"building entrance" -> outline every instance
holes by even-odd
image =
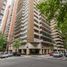
[[[39,49],[30,49],[30,54],[34,55],[38,55],[39,53]]]

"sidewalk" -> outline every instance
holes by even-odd
[[[52,56],[48,55],[22,55],[22,57],[29,58],[33,57],[36,58],[36,57],[41,58],[54,58]]]
[[[52,56],[48,55],[41,55],[37,57],[45,58],[49,59],[50,58],[54,58]]]

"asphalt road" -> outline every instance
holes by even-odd
[[[59,60],[55,59],[57,60],[53,59],[50,59],[37,57],[36,56],[34,57],[14,57],[0,60],[0,67],[67,67],[67,61]]]

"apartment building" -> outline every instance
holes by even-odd
[[[49,26],[51,25],[45,20],[44,16],[40,14],[40,13],[36,8],[36,4],[40,1],[38,0],[19,0],[18,3],[16,16],[16,20],[14,30],[14,39],[20,38],[22,41],[21,45],[22,43],[22,45],[19,49],[19,51],[25,54],[47,54],[52,51],[53,45],[52,39],[51,36],[51,30]],[[11,48],[10,50],[12,50],[12,45]]]
[[[2,2],[2,0],[0,0],[0,11],[1,13]]]
[[[52,20],[50,24],[51,29],[51,33],[54,43],[54,49],[63,50],[64,48],[64,42],[60,32],[57,28],[57,22],[56,24],[55,20]]]
[[[10,23],[8,25],[7,31],[9,31],[8,34],[7,40],[8,42],[7,47],[8,45],[8,50],[12,51],[13,47],[13,43],[12,45],[14,38],[14,28],[16,20],[16,16],[17,10],[18,0],[12,0],[12,5],[11,16]],[[9,29],[9,30],[8,30],[8,29]]]
[[[7,9],[8,7],[7,11],[8,9],[8,12],[6,12],[6,16],[7,15],[9,16],[5,19],[7,19],[5,28],[4,33],[8,35],[10,28],[11,21],[12,17],[13,8],[14,4],[14,0],[12,0],[10,4],[8,5]],[[8,1],[8,3],[9,3],[9,2]]]
[[[0,0],[0,27],[1,29],[1,24],[3,16],[4,15],[7,2],[7,0]]]

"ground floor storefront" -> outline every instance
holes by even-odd
[[[53,50],[49,49],[19,49],[19,52],[26,55],[44,55],[48,54]]]
[[[53,46],[52,45],[48,45],[44,44],[45,45],[40,44],[36,44],[26,43],[26,44],[21,46],[18,51],[22,54],[27,55],[45,55],[51,53],[53,50]],[[11,49],[14,53],[15,51],[16,50],[12,47],[10,47],[10,51]]]

